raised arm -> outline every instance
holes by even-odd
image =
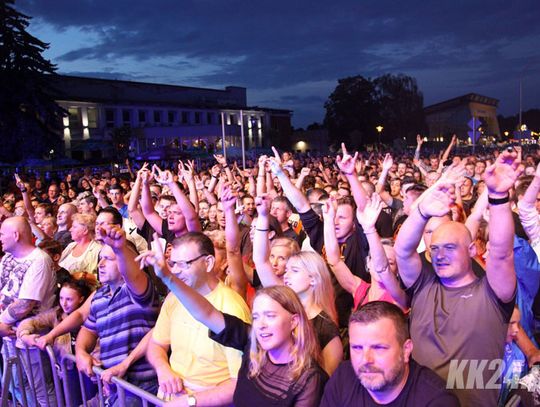
[[[47,345],[52,345],[54,341],[57,337],[80,328],[90,313],[91,302],[96,292],[93,292],[79,308],[74,311],[51,330],[50,332],[36,340],[37,344],[40,349],[44,350]]]
[[[213,333],[220,333],[225,327],[225,321],[222,313],[213,306],[207,299],[174,275],[169,268],[165,260],[160,242],[157,234],[152,235],[157,249],[157,251],[148,251],[135,258],[144,264],[153,266],[156,274],[170,290],[182,303],[194,318],[210,329]]]
[[[214,157],[223,170],[224,170],[227,177],[228,182],[233,183],[234,183],[234,178],[230,168],[225,157],[223,155],[219,154],[215,154]]]
[[[142,230],[145,220],[144,215],[139,205],[139,198],[141,194],[140,189],[141,191],[142,180],[141,175],[144,171],[148,172],[147,166],[149,165],[145,162],[137,174],[133,188],[132,188],[128,203],[128,212],[130,217],[138,228]]]
[[[298,177],[295,184],[296,188],[302,190],[303,183],[305,178],[309,175],[310,171],[310,169],[306,167],[302,168]]]
[[[269,158],[270,168],[281,184],[284,194],[299,213],[305,213],[310,210],[310,206],[306,197],[301,190],[296,187],[285,173],[281,165],[279,154],[276,149],[272,147],[275,156],[273,158]]]
[[[420,257],[417,251],[425,227],[429,219],[434,216],[443,216],[449,212],[449,206],[453,200],[451,193],[452,184],[448,184],[441,181],[437,183],[431,188],[424,192],[419,198],[417,203],[411,208],[411,212],[403,224],[398,234],[394,248],[398,267],[401,278],[406,287],[412,286],[421,273],[422,265]]]
[[[255,197],[255,204],[257,209],[258,215],[253,242],[253,259],[257,273],[263,286],[283,285],[283,281],[275,274],[269,259],[270,255],[269,226],[269,220],[270,198],[266,195]]]
[[[452,149],[455,145],[457,141],[457,136],[454,134],[452,137],[450,142],[448,146],[445,150],[442,156],[441,161],[443,164],[444,166],[444,162],[449,159],[448,158]]]
[[[324,242],[327,262],[339,283],[346,291],[354,295],[357,288],[360,284],[362,280],[353,274],[343,260],[335,231],[335,216],[336,212],[335,205],[336,204],[335,199],[329,199],[324,203],[322,207],[324,223]]]
[[[376,192],[387,205],[391,206],[393,202],[393,198],[388,191],[385,190],[386,181],[390,170],[393,164],[393,159],[390,154],[386,154],[382,164],[382,170],[378,180],[375,188]]]
[[[537,167],[535,175],[532,181],[521,200],[518,201],[518,211],[520,219],[526,233],[530,240],[533,247],[537,252],[536,248],[540,239],[540,226],[538,218],[538,213],[536,209],[536,201],[538,194],[540,191],[540,163]]]
[[[258,169],[256,187],[256,195],[261,196],[266,193],[266,166],[267,158],[269,158],[265,155],[263,155],[259,157],[258,164]]]
[[[139,268],[139,266],[135,261],[136,254],[126,245],[126,233],[120,225],[106,225],[96,230],[96,234],[103,243],[111,247],[116,256],[119,270],[129,290],[137,296],[141,296],[148,290],[149,279],[147,274]]]
[[[248,280],[244,269],[243,260],[241,254],[241,238],[237,218],[235,213],[236,197],[233,193],[230,184],[226,183],[222,188],[221,197],[225,218],[225,226],[226,246],[228,269],[228,277],[232,288],[237,292],[245,299],[246,295]]]
[[[358,157],[358,153],[357,151],[353,157],[349,154],[344,143],[342,143],[342,147],[343,157],[337,156],[336,159],[336,163],[340,171],[346,178],[351,188],[351,192],[358,208],[361,210],[365,207],[368,197],[359,180],[356,171],[356,162]]]
[[[23,183],[18,174],[15,174],[16,185],[19,189],[21,192],[23,200],[24,205],[29,218],[33,224],[35,212],[30,199],[27,186]]]
[[[146,171],[142,172],[140,176],[142,181],[141,198],[140,202],[143,215],[150,225],[154,231],[156,231],[160,236],[162,233],[162,229],[163,219],[159,215],[155,209],[151,198],[150,185],[151,181],[154,177],[153,173]]]
[[[499,155],[495,163],[487,168],[484,174],[484,178],[488,191],[489,208],[491,221],[488,223],[490,248],[486,263],[486,276],[491,287],[499,299],[505,303],[511,301],[515,294],[516,284],[516,277],[514,268],[513,253],[514,226],[509,199],[509,191],[513,186],[515,181],[520,174],[519,163],[516,159],[517,153],[505,151]]]
[[[488,208],[488,192],[486,188],[478,198],[470,215],[466,220],[465,225],[471,234],[473,242],[476,239],[480,224],[483,217],[484,213]]]
[[[401,287],[396,275],[390,270],[385,250],[375,227],[376,222],[382,209],[382,202],[377,194],[373,194],[372,198],[367,204],[363,211],[357,210],[357,218],[364,231],[368,241],[370,254],[373,268],[376,274],[377,279],[382,282],[386,290],[399,305],[405,310],[408,305],[407,297],[404,291]]]
[[[181,161],[179,161],[178,169],[180,174],[188,186],[189,194],[189,200],[193,205],[194,209],[198,214],[199,208],[199,202],[198,195],[194,179],[194,161],[189,161],[185,164]]]

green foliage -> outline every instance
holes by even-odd
[[[13,6],[13,0],[7,0],[0,3],[0,133],[2,137],[2,149],[0,149],[0,161],[15,161],[28,157],[41,158],[51,149],[58,151],[61,146],[61,118],[65,113],[50,96],[48,77],[54,74],[56,67],[41,55],[49,46],[25,31],[29,24],[30,17],[18,12]]]
[[[382,143],[391,144],[394,139],[403,138],[411,139],[425,128],[423,109],[423,97],[417,86],[415,79],[405,75],[395,75],[387,74],[372,80],[359,75],[338,80],[338,85],[325,103],[326,113],[324,125],[328,128],[330,140],[336,145],[343,141],[353,148],[358,148],[367,144],[379,142],[379,135],[375,127],[380,126],[384,128],[380,135]]]

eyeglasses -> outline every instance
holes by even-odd
[[[190,268],[192,264],[193,263],[199,259],[205,256],[207,256],[210,254],[204,253],[197,256],[197,257],[190,260],[174,261],[169,260],[168,263],[167,261],[168,265],[171,269],[176,265],[181,269],[186,270]]]

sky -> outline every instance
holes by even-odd
[[[458,0],[419,1],[361,0],[342,1],[300,0],[245,1],[231,0],[151,0],[16,0],[15,7],[33,18],[28,29],[34,35],[51,45],[44,55],[57,65],[59,73],[74,75],[224,89],[228,85],[247,87],[248,105],[293,110],[293,125],[299,128],[324,119],[324,103],[337,85],[338,79],[358,75],[373,78],[388,73],[409,75],[415,78],[424,96],[425,106],[472,92],[499,99],[499,114],[516,115],[519,109],[519,84],[521,79],[523,110],[540,107],[540,1]]]

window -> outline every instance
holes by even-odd
[[[188,124],[189,122],[189,112],[183,111],[182,114],[182,123],[184,124]]]
[[[147,118],[146,111],[142,110],[139,110],[138,113],[138,120],[141,125],[142,125],[146,124]]]
[[[82,122],[80,108],[70,108],[68,109],[69,115],[69,127],[72,128],[82,127]]]
[[[95,108],[89,108],[87,109],[88,121],[88,127],[91,128],[95,128],[99,127],[97,125],[98,118],[97,109]]]
[[[106,127],[110,128],[114,128],[115,126],[115,110],[113,109],[105,109],[106,125]]]
[[[208,112],[206,116],[207,116],[207,123],[209,124],[213,124],[214,120],[213,121],[214,115],[214,114],[210,112]]]
[[[154,111],[154,122],[159,124],[160,122],[161,124],[161,118],[162,114],[161,113],[163,112],[159,111]]]
[[[195,112],[195,124],[200,124],[201,122],[201,113],[199,112]]]
[[[169,124],[173,124],[175,121],[175,116],[176,116],[174,111],[168,111],[168,122]]]
[[[129,110],[125,110],[125,108],[122,112],[122,117],[123,125],[126,126],[130,126],[131,124],[131,113]]]
[[[230,125],[236,125],[238,124],[236,119],[236,115],[235,114],[231,114],[230,117]]]

